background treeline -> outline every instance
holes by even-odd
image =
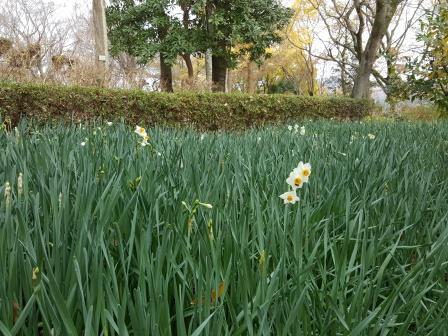
[[[56,7],[50,2],[43,0],[0,0],[0,78],[4,80],[45,82],[94,86],[99,84],[119,88],[138,88],[150,91],[203,91],[261,93],[286,93],[309,96],[334,94],[369,99],[372,87],[378,87],[386,94],[386,102],[393,108],[401,101],[417,98],[432,101],[442,109],[447,110],[448,92],[447,52],[448,31],[447,4],[438,0],[297,0],[288,2],[275,0],[112,0],[107,2],[106,11],[110,58],[105,80],[100,83],[96,73],[93,25],[91,14],[85,10],[75,9],[72,16],[62,19]],[[87,0],[84,9],[91,5]]]

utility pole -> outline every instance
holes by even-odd
[[[94,29],[95,47],[95,61],[97,69],[97,82],[99,86],[105,86],[106,82],[106,77],[108,66],[109,61],[108,48],[107,27],[105,9],[105,5],[104,0],[92,0],[93,16]]]

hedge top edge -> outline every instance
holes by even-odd
[[[138,90],[109,89],[72,86],[59,86],[44,84],[30,84],[0,83],[0,111],[4,118],[9,118],[14,125],[23,119],[30,118],[43,123],[54,121],[78,122],[106,118],[110,120],[122,118],[129,124],[183,126],[188,126],[203,130],[238,130],[271,124],[278,124],[305,118],[328,118],[357,120],[369,115],[375,106],[371,101],[339,97],[314,97],[279,95],[250,95],[239,93],[233,94],[199,93],[151,93]]]

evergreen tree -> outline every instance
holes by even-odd
[[[251,60],[258,61],[266,54],[266,49],[282,40],[279,33],[288,23],[292,15],[292,10],[282,5],[281,1],[275,0],[198,0],[193,9],[207,34],[206,47],[212,50],[212,72],[213,90],[223,92],[225,88],[227,69],[235,67],[238,58],[244,55],[249,55]]]
[[[195,32],[183,23],[179,17],[171,14],[177,5],[177,1],[171,0],[113,0],[107,10],[107,19],[112,55],[124,52],[136,57],[143,65],[159,54],[160,60],[160,82],[162,91],[173,92],[172,75],[172,65],[179,55],[188,55],[196,49]]]

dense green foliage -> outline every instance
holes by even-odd
[[[107,9],[107,19],[109,30],[109,37],[111,44],[111,51],[113,55],[125,52],[137,57],[141,63],[145,64],[159,53],[162,53],[167,63],[171,64],[175,62],[178,56],[185,53],[191,53],[195,51],[195,44],[199,43],[202,34],[196,29],[190,28],[189,24],[185,27],[178,16],[169,14],[176,2],[172,0],[130,1],[116,0],[112,0],[110,5]]]
[[[370,113],[373,105],[367,101],[358,101],[346,98],[300,97],[295,96],[273,95],[211,94],[181,93],[177,94],[147,93],[136,90],[111,90],[95,88],[31,85],[1,84],[0,89],[0,109],[6,119],[10,119],[14,126],[22,117],[31,117],[43,122],[54,120],[77,121],[98,118],[105,120],[116,120],[123,118],[129,123],[134,124],[141,123],[147,125],[185,125],[207,130],[230,129],[239,129],[273,123],[280,123],[290,120],[308,118],[320,118],[359,119]]]
[[[292,10],[284,6],[281,1],[275,0],[204,0],[196,2],[206,5],[203,9],[200,7],[194,7],[194,13],[202,18],[201,22],[203,28],[207,33],[208,47],[212,50],[215,55],[223,56],[228,61],[229,65],[235,64],[238,58],[244,55],[250,55],[251,59],[258,60],[262,57],[266,56],[267,49],[276,43],[280,42],[281,38],[279,34],[280,30],[286,27],[292,15]]]
[[[418,58],[410,64],[411,73],[409,77],[409,81],[411,88],[411,95],[413,99],[421,99],[428,100],[435,103],[445,115],[448,115],[448,12],[448,5],[441,3],[429,12],[426,17],[421,23],[421,31],[417,39],[424,43],[425,49]]]
[[[123,125],[111,125],[35,128],[22,123],[16,132],[0,133],[0,271],[0,331],[6,335],[35,335],[39,328],[44,335],[226,335],[299,335],[444,335],[447,329],[448,295],[448,169],[448,124],[348,124],[313,122],[305,124],[305,136],[285,128],[252,130],[242,134],[202,134],[185,130],[148,129],[153,146],[141,147],[132,129]],[[285,178],[301,159],[312,164],[311,182],[298,192],[302,200],[294,206],[284,205],[278,196],[286,190]],[[213,204],[212,210],[199,204],[195,200]]]
[[[161,73],[161,79],[166,85],[162,85],[163,91],[172,91],[171,65],[175,62],[178,56],[183,56],[186,62],[190,62],[190,54],[194,53],[204,55],[207,50],[212,52],[213,71],[212,78],[214,84],[213,89],[217,91],[225,91],[226,69],[236,66],[239,57],[248,54],[252,60],[259,60],[267,55],[266,50],[274,44],[281,41],[279,31],[287,25],[292,13],[291,9],[287,8],[278,0],[145,0],[141,1],[129,0],[112,0],[107,10],[107,17],[112,54],[125,52],[136,57],[145,64],[158,53],[160,57]]]
[[[292,13],[290,9],[285,7],[279,1],[265,0],[238,0],[224,1],[204,0],[200,1],[188,0],[149,0],[142,1],[112,0],[110,5],[107,9],[108,24],[113,53],[124,51],[136,56],[145,63],[159,52],[163,53],[166,59],[171,63],[175,61],[176,57],[185,53],[204,52],[210,48],[215,54],[222,55],[231,63],[235,62],[237,57],[248,54],[254,59],[258,59],[266,54],[266,49],[275,43],[280,41],[279,30],[286,26]],[[183,11],[184,17],[175,12],[176,5]]]

